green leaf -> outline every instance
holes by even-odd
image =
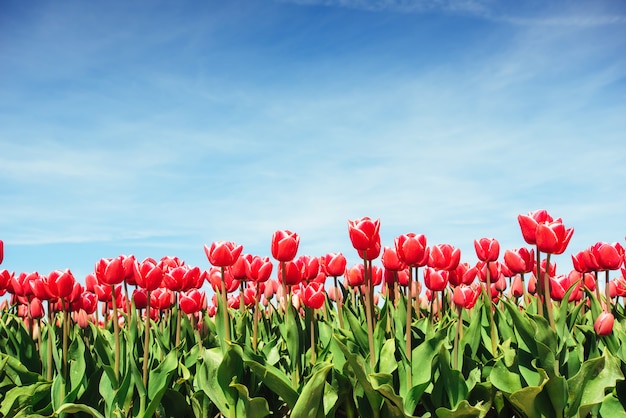
[[[589,413],[592,407],[603,402],[605,398],[605,389],[615,387],[617,381],[624,379],[617,358],[616,360],[607,349],[602,357],[588,360],[584,362],[580,370],[575,376],[568,380],[569,394],[571,401],[568,410],[568,416],[574,415],[585,416]]]
[[[481,405],[475,406],[470,405],[467,400],[462,400],[456,408],[452,409],[449,409],[441,407],[436,409],[436,414],[438,418],[474,418],[479,417],[481,418],[486,416],[490,408]]]
[[[65,403],[61,407],[57,409],[55,413],[58,415],[66,413],[85,413],[90,415],[96,418],[103,418],[105,417],[92,407],[83,404]]]
[[[229,405],[226,397],[218,379],[218,370],[223,358],[222,349],[218,347],[216,348],[204,350],[201,355],[202,362],[198,364],[196,372],[199,386],[220,411],[223,415],[230,416],[234,411],[236,405]]]
[[[170,386],[174,373],[177,369],[178,365],[177,352],[172,350],[159,365],[156,369],[150,371],[148,379],[148,396],[150,400],[145,412],[145,417],[152,417],[160,403],[165,392]]]
[[[379,359],[379,367],[378,369],[380,373],[387,373],[392,374],[398,367],[398,362],[395,357],[396,346],[395,343],[395,339],[391,338],[386,340],[381,349]]]
[[[324,412],[324,406],[322,402],[325,386],[327,373],[332,369],[332,364],[322,364],[320,368],[312,375],[303,388],[299,398],[294,407],[291,416],[295,418],[315,418],[319,416],[319,412]]]
[[[242,384],[232,383],[230,386],[236,389],[239,394],[238,401],[237,415],[248,418],[263,418],[271,414],[267,400],[259,397],[250,398],[248,388]]]
[[[39,400],[47,396],[50,396],[51,382],[38,382],[31,385],[14,387],[6,393],[0,407],[0,414],[5,417],[12,416],[11,411],[18,411],[26,407],[35,405]]]
[[[609,394],[605,396],[600,409],[600,414],[602,417],[619,418],[626,418],[626,411],[624,407],[618,398],[612,394]]]

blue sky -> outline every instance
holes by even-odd
[[[228,239],[244,245],[244,252],[268,256],[272,232],[288,228],[301,234],[300,254],[318,255],[341,250],[352,264],[358,261],[347,235],[347,220],[368,216],[381,219],[383,245],[393,245],[393,237],[406,232],[425,233],[430,244],[448,242],[462,249],[464,261],[476,262],[472,240],[485,236],[500,239],[503,249],[524,246],[516,215],[544,207],[576,230],[567,252],[555,259],[562,273],[571,266],[569,255],[599,241],[626,243],[626,7],[622,1],[436,1],[432,0],[148,1],[100,1],[0,2],[0,237],[5,243],[4,269],[44,273],[69,267],[81,280],[100,258],[128,254],[144,257],[178,256],[191,264],[209,268],[202,245]]]

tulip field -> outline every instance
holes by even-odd
[[[205,246],[207,266],[190,266],[177,257],[138,260],[132,255],[94,260],[94,272],[78,280],[69,269],[44,273],[0,271],[0,417],[375,417],[626,417],[626,310],[625,250],[620,243],[598,242],[566,254],[574,230],[542,209],[517,218],[524,248],[502,249],[495,238],[477,238],[474,243],[478,263],[465,263],[459,249],[449,244],[428,244],[426,236],[407,232],[384,247],[380,237],[380,221],[366,218],[348,221],[347,236],[361,262],[349,267],[342,253],[330,253],[320,256],[297,255],[301,236],[288,230],[276,231],[268,242],[272,258],[249,254],[237,243],[220,241]],[[572,257],[573,271],[556,272],[557,257]],[[0,240],[0,260],[2,264],[5,244]]]

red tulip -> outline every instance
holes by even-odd
[[[495,283],[499,279],[501,275],[500,264],[499,262],[490,262],[488,263],[480,261],[476,263],[477,276],[481,282],[486,282],[487,278],[487,269],[489,270],[490,278],[491,283]]]
[[[4,256],[4,244],[2,240],[0,240],[0,264],[2,264]]]
[[[535,262],[534,249],[529,249],[522,247],[522,248],[511,250],[506,250],[504,254],[504,263],[513,275],[518,274],[533,272]]]
[[[456,248],[449,244],[438,244],[430,248],[430,251],[428,266],[433,268],[443,270],[451,270],[456,269],[460,261],[460,249]]]
[[[253,256],[252,254],[241,254],[237,259],[234,264],[233,264],[228,268],[235,279],[241,281],[246,281],[251,279],[248,275],[249,269],[249,265],[252,260]]]
[[[610,313],[606,312],[602,312],[598,317],[594,323],[594,329],[597,335],[602,336],[607,336],[611,334],[613,329],[614,323],[614,316]]]
[[[383,253],[381,261],[385,269],[392,271],[398,271],[404,269],[406,266],[404,262],[399,258],[399,256],[394,248],[384,247]]]
[[[475,304],[477,300],[480,293],[479,288],[465,285],[461,285],[454,288],[453,295],[453,301],[455,305],[467,309],[471,309]]]
[[[41,318],[43,317],[45,313],[42,301],[40,299],[36,298],[32,298],[29,304],[30,316],[35,319]]]
[[[429,250],[427,246],[427,240],[424,234],[417,235],[414,233],[406,233],[395,238],[395,247],[399,258],[409,266],[416,267],[421,267],[427,264],[429,256]]]
[[[346,270],[346,279],[349,286],[355,287],[363,285],[365,283],[364,276],[364,268],[362,264],[357,264],[350,268]]]
[[[307,282],[314,280],[318,276],[319,270],[319,258],[306,255],[301,255],[296,261],[296,263],[300,269],[301,275],[301,280]]]
[[[426,267],[424,270],[424,283],[427,288],[433,292],[438,291],[443,291],[446,287],[448,283],[448,278],[449,272],[446,270],[441,270],[430,267]]]
[[[543,223],[548,223],[553,221],[552,215],[551,217],[545,209],[541,209],[536,211],[531,212],[527,215],[519,215],[518,219],[524,239],[528,244],[532,245],[536,245],[536,233],[538,224]]]
[[[205,294],[201,292],[196,289],[193,289],[185,293],[181,293],[180,298],[179,304],[182,311],[187,314],[193,314],[203,309],[204,305],[206,305]]]
[[[5,269],[0,271],[0,291],[5,291],[8,287],[10,282],[14,276],[14,273],[9,271]]]
[[[380,220],[374,221],[368,217],[365,217],[359,220],[348,220],[348,229],[350,241],[361,257],[370,260],[376,258],[379,253],[381,248],[380,243]]]
[[[98,261],[95,266],[95,274],[97,279],[100,284],[111,285],[115,285],[121,283],[124,279],[126,273],[124,269],[123,260],[120,256],[116,258],[104,258]]]
[[[487,262],[492,262],[497,260],[499,256],[500,248],[499,242],[493,238],[483,238],[474,241],[474,244],[477,256],[480,261]]]
[[[162,270],[154,259],[150,258],[147,258],[139,264],[136,277],[135,278],[138,286],[148,291],[153,291],[161,286],[164,274]]]
[[[177,257],[165,256],[159,260],[158,265],[164,273],[169,271],[169,270],[184,266],[185,266],[185,262]]]
[[[536,231],[536,243],[538,251],[553,254],[561,254],[565,251],[574,232],[573,228],[566,229],[561,220],[559,219],[553,222],[538,224]]]
[[[29,273],[29,274],[22,272],[17,276],[13,276],[9,285],[10,289],[14,295],[28,297],[33,296],[32,281],[39,277],[39,275],[37,272]]]
[[[622,263],[624,255],[624,248],[618,243],[609,244],[604,242],[598,242],[592,246],[589,250],[593,257],[597,263],[598,270],[615,270],[619,269]]]
[[[225,282],[225,289],[227,293],[233,292],[239,287],[240,283],[239,281],[234,279],[228,268],[225,270],[223,280],[222,277],[220,268],[214,267],[209,270],[208,279],[209,283],[215,292],[220,292],[222,287],[222,283]]]
[[[266,282],[270,277],[273,269],[273,265],[268,257],[254,256],[250,262],[247,267],[248,268],[247,275],[253,282],[259,283]]]
[[[336,277],[344,275],[346,267],[347,261],[345,256],[341,253],[329,253],[320,258],[320,264],[321,268],[327,276],[332,276]]]
[[[145,289],[139,288],[137,288],[133,290],[132,298],[135,304],[135,308],[138,309],[145,309],[147,306],[147,293]]]
[[[611,295],[611,297],[615,297],[617,296],[622,297],[626,297],[626,279],[622,276],[620,276],[611,281],[610,284],[614,290],[614,294]]]
[[[524,292],[523,284],[521,275],[517,274],[513,278],[510,291],[511,291],[511,296],[514,297],[518,298],[522,296],[523,296]]]
[[[471,266],[466,262],[464,263],[460,263],[454,270],[450,270],[449,279],[449,283],[453,286],[457,286],[462,284],[469,285],[474,281],[478,273],[476,266]]]
[[[186,292],[194,288],[199,288],[201,285],[200,279],[201,273],[199,267],[190,267],[186,265],[170,268],[163,276],[163,285],[169,289],[176,292]]]
[[[75,279],[73,275],[69,269],[63,271],[59,270],[55,270],[48,275],[48,284],[50,292],[53,296],[62,299],[68,299],[74,287]]]
[[[282,279],[284,277],[285,283],[285,285],[290,286],[294,286],[299,284],[302,280],[302,262],[298,263],[296,259],[296,261],[292,261],[282,262],[278,265],[278,277]],[[283,270],[285,272],[283,277]]]
[[[278,230],[273,233],[271,244],[271,253],[274,259],[281,262],[292,261],[295,257],[298,250],[300,239],[299,234],[286,230]]]
[[[232,242],[224,241],[218,241],[212,243],[210,247],[204,246],[205,253],[209,261],[213,266],[222,267],[228,267],[233,265],[239,257],[243,249],[243,247]]]
[[[324,304],[325,300],[325,293],[324,286],[320,283],[313,282],[303,287],[302,300],[304,305],[312,309],[317,309],[321,308]]]
[[[89,292],[84,292],[81,296],[80,301],[81,307],[87,314],[91,314],[95,312],[97,308],[98,299],[95,293]]]
[[[161,311],[169,309],[172,306],[174,294],[168,289],[164,288],[155,288],[150,294],[150,303],[151,307]]]

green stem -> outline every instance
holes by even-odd
[[[536,291],[538,298],[537,311],[538,315],[543,316],[544,291],[543,287],[541,283],[541,269],[540,265],[541,263],[540,252],[537,246],[536,257]]]
[[[493,301],[491,297],[491,279],[489,266],[489,262],[486,262],[486,278],[487,286],[485,295],[487,300],[487,306],[490,324],[490,333],[491,337],[492,353],[495,358],[497,354],[496,331],[494,318],[493,307]]]
[[[412,291],[413,271],[413,267],[409,267],[408,286],[406,306],[406,344],[405,348],[409,369],[407,373],[407,388],[412,388],[412,369],[411,365],[412,361],[412,333],[411,329],[412,321]]]
[[[113,311],[113,317],[112,317],[114,329],[115,352],[114,369],[115,376],[118,381],[116,384],[120,383],[119,382],[120,364],[120,340],[119,327],[117,305],[115,289],[115,285],[112,285],[112,291],[111,295]]]
[[[612,313],[612,299],[610,295],[609,276],[609,270],[606,270],[605,275],[605,288],[606,308],[606,312],[611,313]]]
[[[543,290],[545,294],[544,296],[546,307],[546,309],[550,325],[552,330],[556,332],[556,328],[553,313],[551,297],[550,286],[550,275],[549,271],[550,267],[550,258],[551,254],[547,252],[546,266],[544,278],[544,288]]]
[[[343,315],[342,313],[343,293],[340,289],[338,285],[338,283],[337,276],[334,276],[335,296],[335,297],[337,301],[337,305],[339,320],[339,325],[342,330],[344,327]]]
[[[373,299],[369,296],[373,294],[372,289],[371,265],[365,257],[364,260],[364,273],[366,284],[365,306],[366,314],[366,318],[368,330],[368,339],[370,351],[370,360],[371,372],[374,372],[376,360],[375,357],[375,353],[373,337],[373,305]]]
[[[151,324],[150,315],[150,309],[151,311],[150,303],[151,291],[147,290],[147,299],[146,314],[144,320],[144,333],[145,331],[144,340],[143,367],[143,384],[145,388],[147,394],[148,386],[148,362],[150,353],[149,349],[150,345],[150,328]]]
[[[51,303],[52,302],[48,301],[48,322],[47,326],[48,330],[47,347],[47,380],[51,381],[53,376],[53,358],[52,354],[54,333],[53,326],[54,317]]]
[[[462,330],[462,307],[458,305],[457,310],[458,314],[457,323],[457,331],[455,334],[453,352],[453,363],[454,361],[453,368],[458,370],[459,359],[458,352],[458,348],[461,330]]]
[[[253,331],[253,340],[252,338],[253,351],[256,352],[257,350],[258,328],[259,317],[260,311],[259,307],[260,301],[260,296],[259,285],[260,284],[256,283],[255,302],[254,310]]]
[[[179,292],[176,292],[176,299],[178,303],[176,304],[177,308],[177,314],[176,331],[175,342],[175,346],[178,347],[180,343],[181,331],[182,313],[182,309],[181,311],[179,303],[180,301],[180,297]]]
[[[221,275],[222,279],[220,292],[221,296],[221,300],[223,308],[223,323],[225,331],[225,336],[226,340],[231,340],[230,331],[230,325],[228,307],[228,303],[226,294],[225,273],[225,268],[220,266],[221,271]]]
[[[311,365],[315,365],[316,361],[316,352],[315,331],[315,312],[312,308],[311,311],[310,331],[311,345]]]

